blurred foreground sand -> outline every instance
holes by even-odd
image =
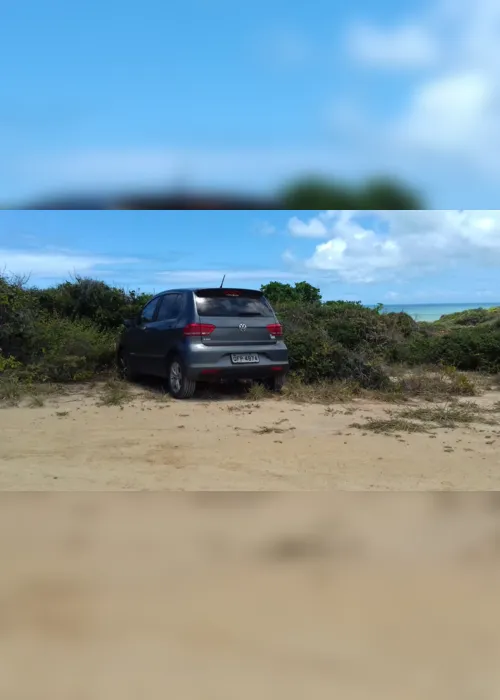
[[[39,408],[1,408],[0,415],[0,490],[336,490],[500,490],[500,426],[478,424],[433,430],[430,434],[408,433],[389,436],[352,428],[352,424],[372,417],[387,418],[386,410],[395,409],[392,405],[359,401],[349,405],[334,405],[329,413],[323,405],[270,400],[253,403],[243,400],[166,402],[138,396],[122,407],[97,405],[96,397],[72,394]],[[485,405],[498,401],[500,394],[492,392],[476,400]]]
[[[0,697],[12,700],[135,700],[165,698],[196,700],[339,698],[351,700],[486,699],[500,698],[500,494],[0,494]]]

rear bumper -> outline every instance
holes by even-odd
[[[265,366],[257,365],[240,365],[221,368],[207,367],[187,368],[187,374],[189,378],[198,381],[214,381],[221,380],[232,381],[250,379],[265,379],[278,374],[286,374],[289,369],[288,363]]]

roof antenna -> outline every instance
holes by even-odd
[[[223,286],[226,275],[224,273],[223,279],[222,277],[222,281],[220,285],[220,288],[224,287]]]

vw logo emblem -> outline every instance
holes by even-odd
[[[239,330],[242,332],[246,331],[247,327],[247,325],[243,323],[239,324]]]

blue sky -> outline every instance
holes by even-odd
[[[273,280],[292,282],[306,280],[320,288],[324,299],[360,300],[365,303],[484,303],[500,301],[500,211],[454,211],[407,212],[294,211],[0,211],[0,271],[31,276],[29,283],[44,286],[64,281],[76,273],[101,279],[121,287],[154,291],[180,286],[218,284],[225,273],[227,284],[254,287]]]
[[[236,4],[227,0],[186,0],[182,3],[167,3],[162,0],[87,0],[83,3],[56,0],[3,3],[0,26],[1,101],[0,106],[0,191],[5,202],[71,190],[100,190],[118,187],[184,184],[267,190],[298,174],[313,171],[352,179],[379,172],[400,176],[426,193],[431,206],[491,206],[500,182],[498,159],[492,155],[500,144],[500,44],[497,27],[500,8],[495,0],[421,2],[417,0],[363,0],[354,4],[317,0],[313,3],[278,0]]]

